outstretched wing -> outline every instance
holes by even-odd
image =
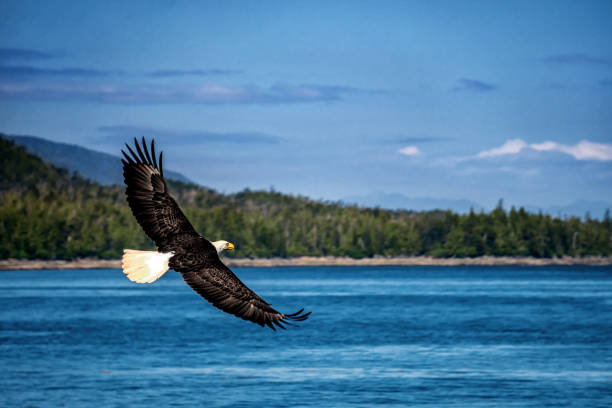
[[[151,142],[151,150],[150,154],[143,136],[141,147],[135,137],[134,141],[136,152],[126,143],[129,154],[122,150],[124,156],[122,160],[124,180],[127,187],[126,192],[128,202],[131,209],[138,222],[149,238],[153,240],[160,250],[173,250],[173,244],[178,241],[191,238],[199,238],[198,234],[182,212],[174,199],[169,195],[166,183],[163,176],[162,153],[156,158],[154,141]]]
[[[285,324],[290,325],[294,322],[305,321],[311,313],[303,313],[303,308],[294,314],[284,314],[277,311],[250,289],[225,265],[216,257],[194,269],[190,267],[184,268],[180,266],[180,259],[175,260],[179,265],[173,265],[173,269],[179,271],[188,285],[199,294],[219,309],[248,321],[256,323],[262,326],[267,326],[275,330],[275,326],[283,328]]]
[[[306,320],[311,312],[303,313],[303,309],[296,313],[287,315],[277,311],[240,281],[229,268],[222,263],[212,244],[197,233],[168,192],[167,186],[163,177],[162,153],[157,160],[153,141],[150,154],[143,137],[142,146],[134,139],[136,152],[127,144],[128,153],[121,151],[126,159],[122,159],[124,179],[127,186],[126,193],[131,210],[146,234],[152,239],[162,252],[175,251],[169,262],[171,268],[181,273],[185,281],[199,294],[221,310],[262,326],[267,326],[275,330],[275,326],[285,328],[283,324]]]

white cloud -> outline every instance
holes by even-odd
[[[500,172],[522,176],[532,176],[540,174],[540,170],[536,168],[522,169],[509,166],[495,167],[475,167],[467,167],[457,171],[459,173],[468,176],[496,172]]]
[[[170,85],[150,84],[130,85],[114,83],[102,84],[59,82],[43,83],[36,81],[0,81],[0,100],[50,100],[67,102],[80,101],[103,103],[132,104],[272,104],[339,101],[347,93],[366,92],[355,88],[325,85],[294,85],[278,84],[267,87],[242,85],[234,86],[210,83],[199,86],[185,85]]]
[[[559,152],[573,156],[577,160],[587,160],[612,161],[612,144],[596,143],[584,140],[574,145],[566,145],[550,141],[528,144],[523,139],[509,139],[502,146],[479,152],[476,157],[479,158],[486,158],[504,155],[516,155],[526,148],[538,151]]]
[[[589,160],[608,161],[612,160],[612,144],[607,144],[590,142],[586,140],[583,140],[572,146],[549,141],[537,144],[531,144],[530,147],[535,150],[540,151],[557,151],[571,155],[578,160]]]
[[[535,150],[540,151],[549,151],[556,150],[557,146],[559,146],[560,145],[554,142],[548,141],[547,142],[537,143],[531,144],[530,147]]]
[[[505,142],[502,146],[488,150],[482,151],[477,155],[478,158],[482,158],[493,157],[503,155],[513,154],[517,154],[523,149],[528,146],[526,142],[521,139],[510,139]]]
[[[398,150],[399,153],[408,156],[413,156],[417,155],[421,153],[417,146],[411,145],[409,145],[411,146],[407,146]]]
[[[498,169],[498,170],[503,172],[515,174],[523,176],[529,176],[536,175],[540,174],[540,170],[536,168],[531,168],[525,169],[521,168],[517,168],[509,166],[503,166]]]

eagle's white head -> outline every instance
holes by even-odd
[[[213,245],[218,253],[221,253],[224,249],[230,250],[234,250],[235,248],[234,244],[224,240],[220,240],[218,241],[212,242]]]

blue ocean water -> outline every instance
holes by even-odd
[[[302,307],[313,312],[310,319],[297,328],[277,332],[243,321],[217,310],[194,293],[173,270],[152,286],[129,283],[120,270],[90,270],[0,271],[0,406],[21,407],[384,407],[612,407],[612,267],[296,267],[292,268],[246,268],[234,270],[243,281],[282,312],[291,313]]]

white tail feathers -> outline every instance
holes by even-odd
[[[169,269],[168,261],[175,254],[172,252],[166,253],[162,253],[155,251],[144,251],[124,249],[124,254],[122,258],[122,267],[123,271],[131,281],[139,283],[151,283],[155,281],[165,274]]]

